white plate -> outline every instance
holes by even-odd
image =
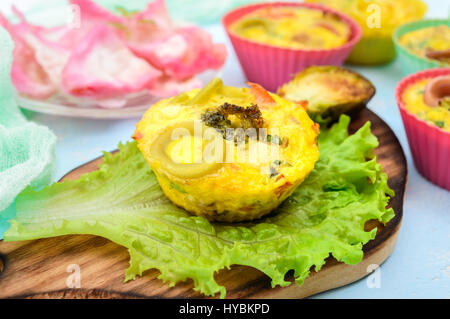
[[[107,108],[99,106],[95,101],[87,99],[83,100],[74,98],[69,96],[54,96],[46,100],[42,100],[32,99],[19,94],[16,95],[16,99],[19,106],[24,109],[35,112],[61,116],[98,119],[124,119],[141,117],[151,105],[162,99],[153,95],[148,92],[132,93],[124,97],[126,103],[123,107],[117,108]],[[218,71],[207,71],[197,76],[201,81],[204,86],[214,78],[222,76],[222,70]]]
[[[17,104],[22,108],[30,111],[61,116],[98,119],[119,119],[136,118],[141,117],[147,109],[162,98],[153,95],[146,91],[144,92],[133,93],[123,97],[125,101],[125,106],[118,108],[108,108],[102,107],[95,101],[87,99],[79,99],[72,96],[59,94],[51,97],[46,100],[33,99],[19,94],[16,95]],[[28,20],[33,23],[43,25],[48,27],[60,25],[69,21],[70,15],[70,8],[65,3],[48,7],[32,10],[25,13]],[[222,76],[222,70],[217,71],[209,70],[198,75],[197,78],[205,85],[214,78]],[[179,22],[176,24],[184,24]]]
[[[62,116],[83,118],[102,119],[119,119],[136,118],[142,116],[145,111],[151,104],[151,103],[144,105],[119,109],[85,108],[73,107],[62,105],[52,104],[45,101],[34,100],[21,96],[17,96],[17,101],[21,108],[31,111],[48,114]]]
[[[17,94],[16,99],[19,106],[24,109],[36,112],[61,116],[98,119],[119,119],[136,118],[141,117],[150,106],[162,98],[154,96],[147,92],[130,94],[126,96],[126,105],[120,108],[107,108],[101,107],[92,100],[83,100],[65,96],[55,96],[45,100],[41,100],[33,99]],[[204,85],[216,77],[221,77],[222,71],[207,71],[197,76]]]

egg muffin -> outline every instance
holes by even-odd
[[[354,48],[347,60],[347,62],[364,65],[381,64],[389,62],[394,58],[396,53],[394,44],[392,40],[392,34],[395,28],[402,24],[423,18],[427,8],[424,2],[420,0],[314,0],[306,0],[306,2],[323,4],[341,11],[349,15],[357,21],[361,25],[363,32],[363,36],[361,40]]]
[[[203,216],[210,220],[233,222],[256,219],[271,212],[299,186],[313,169],[319,155],[317,143],[319,128],[309,117],[304,108],[266,91],[259,85],[250,83],[251,88],[239,88],[224,86],[221,80],[215,79],[202,89],[195,89],[172,98],[161,101],[150,107],[136,127],[134,136],[139,148],[157,177],[162,190],[171,201],[195,215]]]
[[[438,62],[443,65],[450,66],[450,26],[443,24],[440,25],[427,27],[422,29],[412,31],[402,35],[399,39],[399,43],[412,53],[420,57],[430,59]]]
[[[401,80],[398,84],[395,91],[395,96],[403,123],[413,159],[414,164],[420,174],[433,183],[441,187],[450,191],[450,171],[448,167],[450,156],[450,68],[440,68],[436,69],[430,69],[412,74]]]
[[[439,127],[445,131],[450,132],[450,75],[445,75],[434,78],[425,78],[412,84],[403,91],[402,98],[403,102],[407,110],[428,123]]]
[[[233,23],[230,27],[231,32],[243,38],[256,42],[279,47],[297,49],[331,49],[341,46],[347,42],[351,34],[350,26],[335,15],[318,9],[312,8],[288,6],[268,6],[253,11],[245,15]]]

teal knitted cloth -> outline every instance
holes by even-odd
[[[0,240],[8,226],[7,220],[14,217],[14,199],[23,189],[29,185],[36,187],[49,183],[54,161],[54,149],[56,141],[55,135],[47,128],[27,121],[20,111],[14,99],[14,89],[11,82],[10,75],[12,60],[13,43],[8,33],[0,26]]]

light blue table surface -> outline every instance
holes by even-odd
[[[419,175],[413,164],[402,122],[394,98],[394,88],[402,76],[398,61],[382,67],[363,67],[354,68],[372,81],[377,86],[377,93],[368,107],[384,120],[393,130],[403,146],[408,162],[409,176],[404,205],[404,217],[397,245],[392,255],[380,268],[380,288],[369,288],[365,279],[344,287],[317,295],[312,298],[450,298],[450,193],[432,184]],[[57,117],[32,113],[30,119],[51,128],[58,137],[56,171],[54,177],[55,181],[74,168],[101,155],[101,150],[114,150],[119,142],[129,140],[139,119],[127,120],[92,120]],[[227,42],[230,54],[223,72],[223,80],[227,85],[244,86],[245,78],[227,38],[221,26],[215,25],[208,28],[217,42]],[[429,1],[428,17],[448,17],[450,6],[450,0]]]

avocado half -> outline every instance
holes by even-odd
[[[356,72],[339,66],[312,66],[295,75],[291,81],[279,88],[278,95],[286,99],[306,106],[308,113],[313,120],[320,122],[328,122],[337,120],[341,114],[355,115],[364,108],[374,95],[376,91],[372,83],[364,77]]]

